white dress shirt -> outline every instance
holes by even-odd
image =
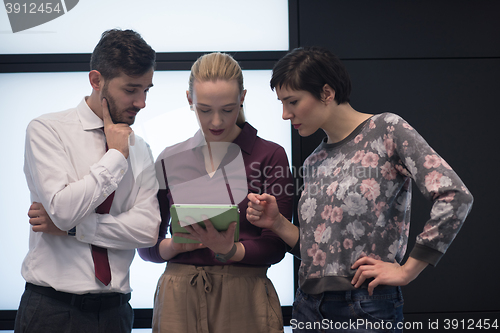
[[[128,160],[117,150],[111,149],[106,152],[103,122],[88,106],[84,98],[77,107],[61,112],[47,114],[32,120],[28,126],[26,136],[24,169],[32,201],[42,203],[55,225],[62,230],[69,230],[76,226],[76,236],[58,236],[30,231],[29,251],[22,265],[22,274],[26,281],[41,286],[49,286],[61,291],[79,294],[86,293],[117,292],[126,293],[131,291],[129,280],[129,269],[135,253],[135,248],[153,246],[157,242],[160,217],[157,199],[158,184],[155,175],[153,160],[150,148],[140,137],[136,136],[134,145],[130,147]],[[112,279],[109,285],[105,286],[95,278],[90,244],[107,247]],[[96,214],[95,209],[114,191],[116,191],[109,214]]]

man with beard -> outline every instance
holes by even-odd
[[[26,282],[26,288],[21,300],[15,323],[15,332],[131,332],[133,323],[133,311],[129,304],[130,295],[129,270],[136,248],[153,246],[157,240],[160,216],[156,197],[158,186],[155,175],[152,155],[148,145],[139,137],[134,135],[131,127],[137,114],[145,105],[146,96],[152,84],[156,53],[136,32],[129,30],[110,30],[104,32],[92,55],[89,79],[92,89],[91,95],[84,98],[77,107],[65,111],[43,115],[31,121],[26,134],[24,170],[33,203],[28,213],[32,227],[30,232],[29,251],[22,265],[22,274]]]

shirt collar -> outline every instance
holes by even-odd
[[[241,150],[248,154],[252,153],[257,136],[257,130],[247,122],[245,122],[241,128],[242,129],[240,133],[237,138],[232,142],[236,144],[241,148]]]
[[[103,120],[98,117],[90,108],[86,101],[88,97],[84,97],[77,107],[77,113],[80,119],[82,126],[84,130],[91,130],[101,128],[105,127],[104,126]]]
[[[248,154],[252,153],[256,138],[257,138],[257,130],[251,125],[246,121],[241,127],[241,132],[233,142],[239,146],[241,150]],[[202,133],[199,129],[195,134],[192,139],[192,146],[189,148],[193,149],[199,146],[207,145]]]

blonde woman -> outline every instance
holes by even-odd
[[[192,65],[187,99],[199,122],[200,130],[189,140],[165,149],[157,159],[157,174],[161,188],[158,195],[162,217],[158,243],[154,247],[138,250],[144,260],[163,263],[168,262],[165,272],[160,278],[155,298],[153,321],[153,332],[283,332],[283,326],[280,303],[273,285],[266,275],[267,267],[281,261],[288,247],[274,232],[251,225],[246,218],[247,194],[252,193],[260,194],[271,191],[275,194],[280,211],[290,219],[292,212],[293,184],[284,149],[277,144],[257,137],[257,130],[245,121],[243,107],[246,91],[243,86],[243,78],[240,66],[231,56],[221,53],[211,53],[201,57]],[[237,204],[240,212],[238,241],[234,241],[235,223],[231,224],[227,231],[218,232],[209,221],[205,221],[206,229],[196,224],[185,227],[191,233],[182,237],[196,240],[201,243],[177,243],[165,235],[170,226],[170,205],[175,204]]]

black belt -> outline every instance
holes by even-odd
[[[26,283],[26,289],[65,303],[76,307],[85,312],[95,312],[120,306],[128,302],[131,297],[131,293],[126,294],[118,293],[111,293],[93,294],[89,293],[80,295],[58,291],[50,287],[46,287],[35,285],[30,283]]]

